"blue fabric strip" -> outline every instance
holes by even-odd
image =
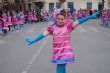
[[[75,58],[67,58],[69,59],[57,60],[52,60],[52,63],[60,63],[71,62],[75,61]]]

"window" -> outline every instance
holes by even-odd
[[[58,9],[61,8],[61,4],[58,2],[57,1],[56,6]]]
[[[74,9],[74,2],[68,2],[68,8],[71,9],[69,10]]]
[[[87,2],[87,8],[88,10],[92,10],[92,2]]]
[[[49,11],[53,10],[54,7],[54,3],[49,3]]]
[[[102,10],[103,9],[103,5],[102,2],[99,2],[98,5],[98,10]]]
[[[28,7],[30,11],[31,9],[31,4],[28,4]]]

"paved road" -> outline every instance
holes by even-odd
[[[19,30],[15,31],[9,33],[8,36],[3,39],[0,40],[0,73],[55,73],[55,71],[56,65],[53,65],[50,63],[52,51],[52,36],[50,36],[31,46],[27,46],[27,45],[24,39],[28,37],[33,38],[37,36],[39,34],[46,30],[46,29],[49,25],[49,23],[40,22],[36,24],[27,24],[23,30]],[[108,28],[101,27],[99,24],[101,22],[98,20],[91,20],[86,23],[83,23],[86,25],[81,25],[77,28],[71,34],[71,44],[74,50],[75,55],[76,59],[76,63],[67,65],[67,73],[110,73],[110,29]]]

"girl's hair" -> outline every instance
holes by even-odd
[[[66,17],[67,16],[63,13],[60,13],[56,16],[58,17],[60,15],[64,17],[65,19]]]
[[[60,11],[60,13],[64,13],[65,15],[66,11],[65,9],[64,9]]]

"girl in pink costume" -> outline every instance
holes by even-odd
[[[71,16],[69,10],[67,10],[66,13],[66,20],[67,22],[71,22]]]
[[[57,14],[59,14],[61,10],[61,9],[54,8],[53,17],[53,21],[54,23],[57,19]]]
[[[46,22],[47,20],[47,15],[46,11],[43,15],[43,21]]]
[[[2,32],[3,30],[4,35],[6,35],[8,31],[8,21],[6,13],[3,13],[2,17],[3,25]]]
[[[33,14],[34,20],[35,24],[37,21],[37,16],[35,10]]]
[[[108,15],[106,9],[104,12],[103,10],[102,17],[102,24],[107,27],[108,25],[107,21],[108,17],[107,19]]]
[[[34,14],[32,10],[30,15],[31,17],[31,21],[33,24],[34,20]]]
[[[108,10],[108,19],[110,25],[110,10]]]
[[[12,18],[9,11],[8,13],[7,11],[7,15],[8,23],[9,32],[11,29],[12,23],[11,18]]]
[[[78,11],[77,15],[77,19],[81,19],[82,17],[81,11]]]
[[[3,28],[3,21],[1,16],[0,19],[0,28]]]
[[[77,18],[77,14],[75,10],[74,13],[72,16],[73,21],[75,21]]]
[[[109,19],[110,19],[109,15],[109,11],[107,10],[106,14],[107,18],[106,16],[107,20],[107,22],[106,26],[110,25],[109,24]]]
[[[29,22],[29,24],[32,23],[32,14],[29,12],[28,18]]]
[[[31,45],[49,35],[52,35],[53,37],[53,50],[52,61],[51,61],[52,63],[57,65],[56,72],[57,73],[66,73],[66,65],[69,63],[75,62],[74,54],[70,43],[70,34],[76,27],[90,19],[95,18],[96,18],[96,15],[100,13],[98,12],[90,16],[88,16],[77,21],[69,23],[66,23],[66,15],[62,13],[58,14],[57,17],[57,21],[56,25],[52,25],[48,27],[47,31],[46,31],[38,36],[38,37],[33,40],[31,39],[26,39],[26,40],[28,43],[28,45]]]
[[[24,23],[25,21],[23,12],[22,11],[19,22],[20,29],[24,28]]]
[[[12,12],[12,22],[13,28],[15,31],[18,24],[19,24],[18,17],[16,12]]]

